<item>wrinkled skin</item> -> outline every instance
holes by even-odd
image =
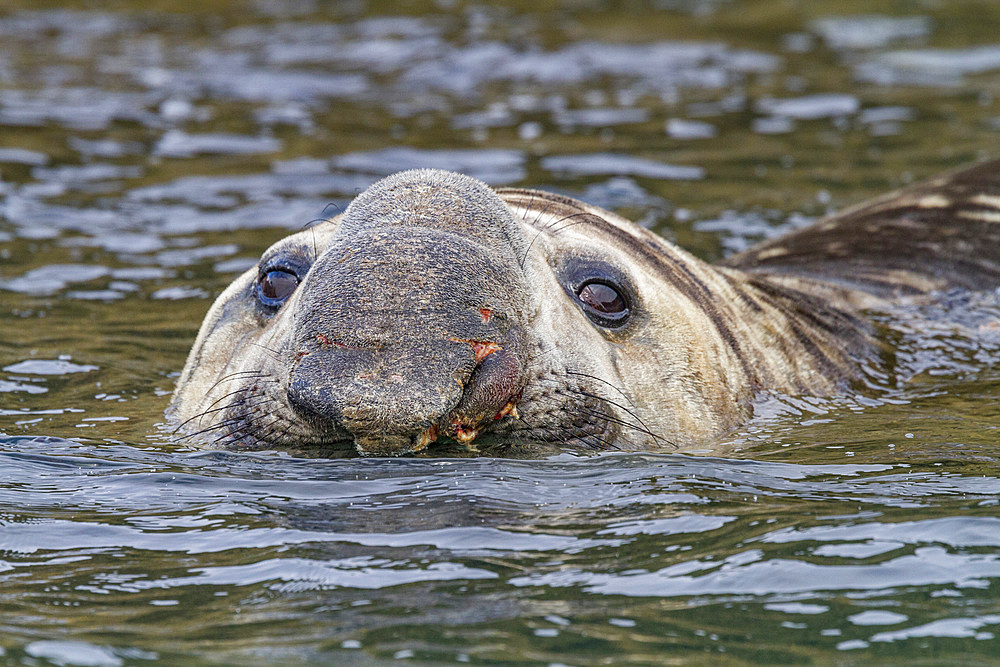
[[[307,454],[399,455],[422,451],[447,452],[449,447],[502,454],[544,452],[556,446],[580,449],[661,449],[705,443],[746,421],[760,391],[821,395],[836,393],[857,377],[859,364],[879,351],[858,309],[878,305],[895,291],[929,292],[991,266],[922,275],[919,270],[877,269],[914,230],[894,235],[892,222],[942,202],[917,189],[881,202],[886,246],[867,253],[861,243],[850,256],[869,270],[859,281],[850,261],[830,262],[836,244],[808,234],[718,267],[709,265],[612,213],[564,197],[530,190],[494,190],[473,179],[444,171],[418,170],[392,175],[363,192],[342,215],[280,241],[220,296],[208,314],[180,379],[169,414],[188,435],[208,445],[240,449],[288,449]],[[816,226],[819,235],[856,223],[868,209]],[[826,272],[821,281],[810,277],[805,252],[816,256]],[[971,229],[966,219],[961,231],[989,241],[992,226]],[[947,230],[939,205],[925,227]],[[953,181],[923,186],[937,198]],[[787,267],[778,260],[783,254],[795,259]],[[947,218],[957,226],[961,210]]]

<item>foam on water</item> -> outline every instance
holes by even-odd
[[[829,93],[803,97],[784,99],[760,99],[756,106],[758,112],[780,117],[802,120],[808,120],[840,116],[847,116],[855,114],[860,108],[860,102],[852,95]]]
[[[164,134],[154,149],[154,155],[173,157],[188,157],[198,154],[210,153],[231,155],[257,153],[273,153],[281,150],[281,142],[271,137],[258,137],[230,134],[213,134],[191,135],[178,130],[171,130]]]
[[[888,52],[858,65],[855,70],[858,80],[885,86],[900,85],[917,85],[951,87],[961,85],[964,76],[1000,70],[1000,46],[991,45],[964,49],[925,49]]]
[[[465,150],[447,149],[425,150],[403,147],[396,147],[375,151],[349,154],[331,158],[331,166],[340,169],[383,176],[402,170],[418,168],[434,168],[462,172],[495,185],[509,184],[520,180],[526,175],[523,167],[525,158],[521,151],[497,149],[473,149]]]

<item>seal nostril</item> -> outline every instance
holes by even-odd
[[[318,420],[333,426],[338,425],[343,419],[342,409],[333,398],[329,388],[315,383],[312,378],[304,375],[300,375],[292,378],[286,389],[286,393],[290,406],[301,414],[311,416],[314,420]]]

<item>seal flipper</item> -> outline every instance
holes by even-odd
[[[1000,285],[1000,160],[993,159],[855,206],[798,231],[760,244],[719,264],[753,273],[801,276],[859,289],[875,295],[918,294],[955,287],[984,291]]]

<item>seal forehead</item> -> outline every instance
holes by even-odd
[[[494,250],[511,250],[519,257],[524,255],[526,245],[521,228],[502,199],[487,184],[468,176],[442,170],[421,169],[400,172],[375,183],[355,199],[346,211],[337,235],[350,235],[362,230],[397,227],[427,227],[474,239]]]
[[[318,258],[300,287],[299,322],[318,327],[361,327],[376,324],[394,337],[404,337],[410,331],[425,336],[446,330],[455,322],[470,317],[475,321],[481,320],[480,307],[521,318],[528,290],[523,277],[512,262],[498,259],[495,252],[472,240],[435,229],[409,227],[400,229],[380,228],[359,232],[334,243]]]

